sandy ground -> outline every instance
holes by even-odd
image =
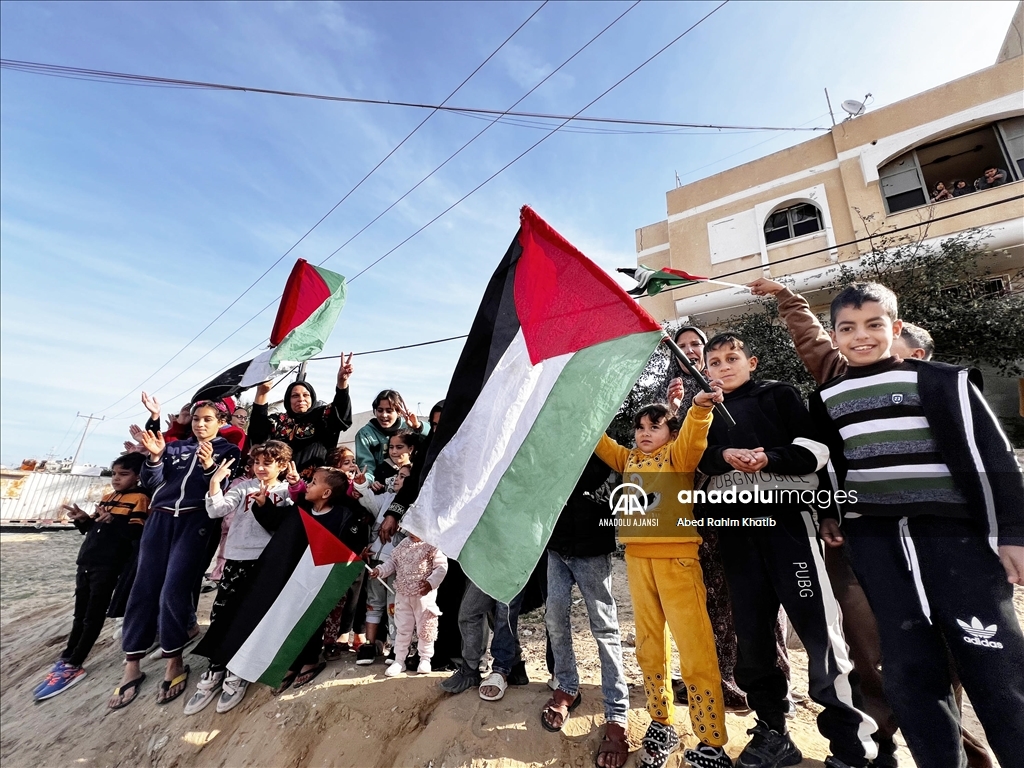
[[[529,687],[511,688],[500,703],[483,702],[473,691],[450,697],[436,687],[445,673],[384,679],[384,666],[357,667],[352,658],[333,663],[311,687],[274,698],[266,688],[256,685],[239,708],[220,716],[212,708],[188,719],[182,714],[183,698],[163,708],[154,703],[162,662],[143,662],[147,677],[138,700],[122,711],[107,713],[105,703],[122,672],[121,658],[108,626],[86,664],[89,676],[75,688],[49,701],[33,705],[30,693],[62,648],[70,629],[75,551],[80,538],[65,534],[5,534],[0,540],[2,588],[0,592],[0,762],[5,766],[160,766],[421,766],[428,768],[467,766],[562,766],[576,768],[592,765],[603,721],[599,683],[599,665],[582,602],[573,609],[584,701],[559,735],[542,730],[538,715],[550,693],[545,684],[543,617],[539,610],[522,618],[520,628],[531,680]],[[801,700],[789,728],[805,755],[803,766],[820,766],[828,751],[815,726],[816,705]],[[648,724],[639,670],[631,648],[626,648],[625,660],[630,689],[629,740],[634,751]],[[623,564],[617,560],[616,582],[623,635],[634,630]],[[730,754],[738,755],[754,718],[729,714]],[[801,650],[792,650],[793,691],[806,694],[806,658]],[[185,657],[193,668],[190,691],[206,663],[199,657]],[[677,727],[687,744],[696,743],[685,720]],[[199,622],[204,623],[211,600],[210,593],[203,598]],[[1018,616],[1024,616],[1024,589],[1015,594]],[[901,765],[913,765],[908,752],[900,750]],[[673,768],[684,765],[677,753],[668,764]]]

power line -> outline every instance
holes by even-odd
[[[544,0],[480,65],[479,65],[451,92],[439,106],[432,111],[398,144],[301,237],[236,298],[194,336],[187,343],[137,386],[100,411],[106,411],[124,400],[147,383],[192,344],[241,299],[300,244],[375,172],[391,157],[450,99],[476,74],[531,20],[546,6],[549,0]],[[266,307],[241,326],[246,325],[267,309]],[[242,328],[238,328],[232,335]]]
[[[380,213],[351,236],[330,254],[320,262],[318,266],[323,265],[433,176],[495,125],[500,118],[487,118],[488,124],[415,184]],[[639,4],[641,0],[637,0],[633,3],[570,56],[527,91],[502,114],[510,114],[511,109],[520,104],[551,78],[571,62],[623,18]],[[353,282],[359,275],[348,281]]]
[[[372,262],[350,279],[351,282],[393,253],[464,201],[556,133],[573,118],[570,117],[541,138],[506,164],[399,243]],[[579,110],[574,117],[579,115],[620,85],[652,61],[727,4],[731,0],[724,0],[720,4],[651,56]]]
[[[572,116],[567,118],[559,125],[555,127],[533,144],[472,189],[389,250],[361,270],[347,281],[352,282],[396,251],[478,191],[495,178],[532,151],[566,125],[665,52],[726,5],[728,0],[722,2],[626,74],[581,108]],[[604,33],[603,29],[594,39]],[[329,255],[321,264],[327,261]]]
[[[388,106],[450,112],[466,116],[473,115],[490,116],[505,115],[554,121],[571,121],[669,128],[698,128],[743,131],[827,131],[822,127],[808,128],[798,127],[725,125],[646,120],[631,118],[570,116],[535,112],[515,112],[505,113],[500,110],[482,108],[447,106],[447,99],[439,104],[347,97],[228,84],[170,78],[6,59],[0,59],[0,68],[31,74],[114,84],[126,84],[204,90],[233,91],[356,104]]]
[[[495,120],[491,118],[487,118],[489,123],[485,128],[480,131],[473,137],[452,154],[443,162],[435,168],[401,196],[398,198],[380,213],[350,237],[330,254],[321,261],[318,265],[322,265],[344,248],[367,229],[391,210],[409,195],[413,192],[464,150],[481,136],[494,125]],[[558,72],[571,62],[599,38],[603,35],[613,26],[617,23],[628,13],[632,10],[639,4],[640,0],[635,0],[635,2],[601,30],[575,52],[542,79],[514,103],[511,105],[510,109],[520,103],[528,97]],[[209,350],[167,382],[165,382],[162,386],[166,386],[172,381],[178,378],[208,356],[213,351],[227,340],[227,337],[210,350]],[[231,333],[228,337],[229,338],[234,335],[244,327],[253,321],[261,314],[275,304],[280,297],[277,299],[273,300],[262,309],[254,315],[241,326]],[[519,30],[527,23],[523,21],[523,25],[520,25]],[[534,12],[534,16],[541,9],[539,8]],[[133,410],[135,406],[131,406],[128,410]],[[355,277],[348,281],[350,283],[355,279]],[[515,33],[509,36],[509,40]],[[467,78],[464,84],[470,78]],[[399,147],[397,147],[392,152],[392,153]],[[125,413],[128,411],[124,411],[121,413]],[[369,174],[365,177],[368,178]],[[507,44],[508,40],[505,41]],[[455,92],[454,90],[452,96]]]
[[[907,230],[924,227],[937,222],[954,218],[1006,203],[1024,199],[1024,194],[992,202],[962,211],[949,214],[913,224],[906,225],[853,240],[770,262],[769,267],[809,256],[828,252],[860,243],[869,241],[878,237],[886,236]],[[760,265],[713,276],[717,279],[739,275],[754,269],[759,269]],[[692,286],[692,284],[663,289],[662,293]],[[841,267],[841,262],[836,264]]]

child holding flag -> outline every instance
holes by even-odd
[[[697,768],[731,768],[732,763],[723,748],[727,741],[724,705],[713,631],[705,605],[706,598],[701,569],[697,554],[701,538],[685,521],[693,522],[692,505],[678,502],[679,491],[692,491],[694,472],[705,450],[714,404],[723,400],[720,381],[713,381],[713,393],[696,393],[681,427],[664,404],[647,405],[638,412],[634,422],[637,447],[630,451],[603,434],[594,452],[629,483],[641,486],[645,495],[646,517],[666,511],[657,522],[672,525],[671,529],[619,527],[619,540],[626,545],[625,557],[636,622],[636,657],[644,676],[647,706],[652,722],[643,739],[638,764],[652,768],[661,768],[680,744],[674,727],[674,701],[671,687],[669,629],[679,648],[682,674],[687,683],[691,724],[701,744],[683,754]]]
[[[280,441],[271,440],[250,449],[254,478],[242,481],[225,493],[221,493],[221,484],[231,473],[231,460],[224,460],[211,478],[206,503],[207,514],[212,518],[221,518],[233,513],[234,518],[225,543],[225,562],[217,594],[211,609],[210,625],[205,641],[195,650],[200,656],[207,639],[211,641],[231,623],[237,611],[238,598],[271,537],[270,533],[257,522],[252,513],[252,507],[267,500],[283,505],[291,504],[289,484],[282,481],[283,474],[294,487],[300,482],[289,447]],[[184,715],[197,714],[220,695],[216,707],[218,714],[230,711],[242,701],[249,683],[238,676],[226,674],[226,660],[211,656],[209,669],[201,677],[196,691],[184,707]]]

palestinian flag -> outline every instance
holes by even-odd
[[[270,338],[270,348],[252,360],[238,364],[205,385],[196,393],[193,402],[203,399],[219,399],[237,394],[243,390],[281,374],[321,352],[335,325],[346,299],[346,281],[342,275],[309,264],[303,259],[298,259],[287,281]]]
[[[218,616],[195,652],[226,664],[230,671],[251,682],[258,681],[273,687],[278,686],[300,652],[365,567],[358,555],[318,520],[304,510],[292,507],[287,515],[287,520],[277,529],[259,561],[244,594],[239,595],[231,615]],[[327,514],[333,519],[345,513],[339,509]],[[349,514],[349,525],[356,516]],[[365,538],[365,527],[360,530]]]
[[[445,409],[424,464],[424,479],[417,499],[403,519],[402,526],[458,560],[468,577],[489,595],[508,603],[524,586],[544,550],[556,520],[599,440],[662,337],[662,329],[611,277],[571,245],[528,207],[522,208],[520,230],[487,287],[445,399]]]
[[[644,266],[638,266],[634,268],[620,268],[616,270],[633,278],[639,284],[634,288],[628,291],[630,295],[638,297],[656,295],[667,287],[674,288],[709,281],[709,277],[695,276],[680,270],[666,268],[656,271]]]

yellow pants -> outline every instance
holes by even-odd
[[[670,725],[674,723],[674,708],[670,665],[671,661],[670,628],[679,650],[681,671],[687,684],[690,716],[694,734],[705,744],[722,747],[728,741],[720,675],[712,627],[706,609],[706,593],[699,561],[695,558],[676,559],[664,558],[656,559],[630,556],[628,549],[625,558],[636,624],[636,657],[643,674],[649,714],[653,720]]]

